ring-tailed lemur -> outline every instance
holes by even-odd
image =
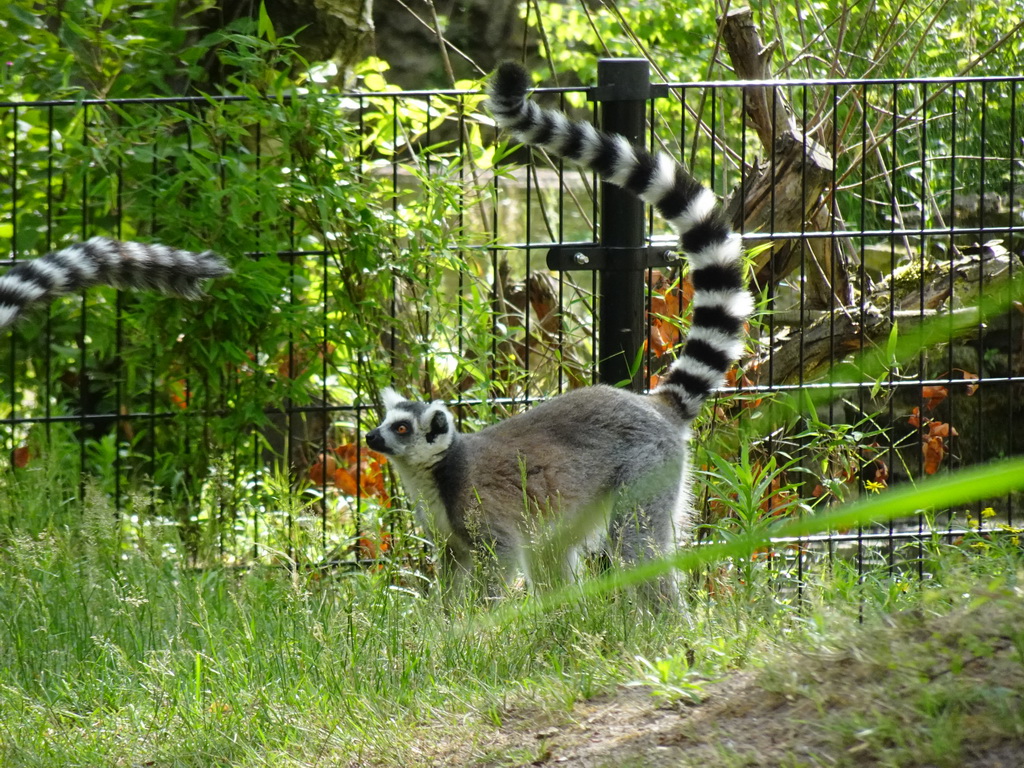
[[[692,514],[687,458],[690,424],[743,350],[745,323],[754,306],[744,284],[740,237],[733,233],[714,195],[665,154],[652,154],[626,140],[527,101],[528,75],[517,63],[501,64],[489,83],[489,106],[498,123],[525,144],[543,148],[548,154],[580,164],[652,204],[679,232],[682,249],[689,255],[694,294],[692,324],[681,353],[648,396],[601,385],[566,392],[522,413],[472,434],[457,433],[454,417],[443,404],[410,402],[389,389],[384,392],[385,419],[366,436],[369,447],[390,457],[425,526],[440,539],[442,570],[457,578],[472,567],[474,553],[489,548],[506,569],[523,568],[529,580],[534,534],[551,520],[570,528],[598,510],[606,525],[602,545],[629,562],[669,554],[686,534]],[[578,537],[558,565],[569,571],[584,539]],[[676,595],[675,579],[665,578],[657,591],[668,598]]]
[[[194,300],[203,296],[202,281],[230,274],[231,270],[222,259],[211,252],[195,253],[157,244],[118,241],[102,237],[94,237],[35,259],[19,262],[0,277],[0,328],[10,325],[31,305],[49,302],[61,295],[97,285],[158,291]]]

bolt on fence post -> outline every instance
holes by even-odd
[[[599,376],[602,382],[614,385],[629,381],[629,389],[640,392],[643,388],[643,365],[630,372],[643,346],[645,305],[644,282],[645,270],[623,254],[622,268],[611,267],[600,270],[599,287]],[[599,59],[597,86],[591,97],[600,103],[601,126],[606,131],[622,134],[633,143],[644,146],[647,102],[651,92],[648,60],[636,58]],[[600,243],[605,248],[642,249],[645,245],[645,220],[643,203],[630,192],[603,181],[600,186]]]

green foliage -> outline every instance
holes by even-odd
[[[522,3],[521,10],[526,22],[540,31],[540,55],[549,65],[537,68],[536,73],[543,80],[553,79],[561,85],[570,84],[559,81],[573,72],[583,84],[593,83],[596,77],[596,60],[601,57],[632,56],[640,55],[651,60],[654,66],[670,74],[670,79],[687,81],[706,76],[713,47],[715,4],[708,2],[687,3],[675,2],[643,3],[623,3],[593,11],[586,3],[545,2]]]
[[[960,217],[965,198],[978,196],[981,179],[992,196],[986,208],[990,225],[999,220],[1012,186],[1010,157],[1021,153],[1009,146],[1020,139],[1012,131],[1013,98],[1007,81],[983,84],[841,85],[834,90],[820,85],[782,87],[795,109],[798,126],[835,157],[839,187],[835,202],[846,225],[865,229],[946,227]],[[782,80],[857,78],[957,77],[968,74],[1000,77],[1018,72],[1022,3],[960,1],[910,7],[905,3],[838,5],[753,4],[754,21],[766,43],[779,42],[770,71]],[[734,79],[722,41],[715,35],[719,5],[672,1],[656,3],[622,2],[592,11],[586,4],[526,3],[522,12],[539,33],[542,64],[535,69],[538,81],[566,86],[573,74],[587,86],[596,81],[596,59],[602,56],[640,56],[650,59],[657,78],[683,83]],[[768,152],[755,142],[748,124],[747,146],[740,146],[742,107],[737,88],[680,92],[658,103],[657,141],[688,161],[694,173],[725,195],[738,184],[737,159],[765,158]],[[700,130],[692,140],[677,129],[696,122],[710,130],[724,160],[713,165],[708,142]],[[569,93],[566,98],[577,107],[585,104],[582,94]],[[911,258],[900,249],[897,265]]]
[[[464,289],[450,290],[455,271],[467,272],[461,244],[488,239],[449,214],[468,207],[474,186],[447,128],[468,109],[462,97],[402,101],[386,95],[355,101],[308,78],[289,41],[266,27],[240,22],[202,41],[229,70],[233,96],[43,105],[32,100],[54,84],[20,65],[8,81],[22,100],[0,112],[0,144],[10,158],[10,195],[0,202],[0,223],[16,257],[31,257],[92,234],[167,242],[179,247],[216,251],[227,258],[236,274],[211,286],[211,296],[196,305],[156,297],[92,289],[81,302],[66,298],[24,320],[0,350],[0,387],[15,396],[0,406],[2,417],[27,420],[11,428],[6,443],[30,464],[62,440],[82,440],[85,448],[67,457],[118,499],[129,489],[152,499],[152,511],[215,543],[224,531],[249,528],[245,496],[293,463],[300,488],[313,451],[355,439],[366,403],[391,379],[431,382],[437,360],[445,377],[470,372],[483,383],[492,335],[485,268]],[[157,3],[133,10],[104,7],[61,12],[50,26],[70,25],[81,11],[104,57],[126,56],[134,66],[110,66],[100,94],[145,93],[146,83],[132,76],[133,67],[146,67],[145,55],[131,46],[165,19],[171,4]],[[22,34],[26,46],[60,46],[18,13],[0,35]],[[84,53],[73,47],[62,65],[67,82],[88,80]],[[339,523],[353,523],[348,501],[335,498]],[[285,407],[314,409],[311,418],[277,416]],[[131,38],[129,49],[107,49],[110,36]],[[357,405],[352,411],[315,411],[340,403]],[[462,323],[436,324],[448,312],[460,314]],[[46,420],[63,417],[72,429],[56,429]],[[480,368],[462,369],[459,360],[476,360]],[[367,74],[378,75],[380,62],[369,62]],[[304,508],[296,498],[282,507]]]
[[[131,3],[120,0],[105,0],[95,3],[33,2],[29,0],[11,0],[0,28],[0,47],[4,52],[6,70],[0,83],[0,93],[30,100],[75,97],[133,97],[141,95],[172,95],[177,84],[204,79],[200,61],[209,51],[209,46],[195,44],[196,16],[211,6],[202,2],[186,10],[181,3],[160,0],[144,3]]]
[[[1019,0],[1007,3],[958,0],[954,2],[919,4],[898,2],[840,5],[819,3],[800,8],[778,3],[752,3],[768,37],[781,40],[786,77],[954,77],[969,72],[976,75],[1003,75],[1015,71],[1016,46],[1013,41],[1024,7]]]
[[[709,680],[693,669],[686,651],[671,656],[658,658],[652,661],[640,656],[636,659],[640,672],[640,677],[632,684],[648,686],[653,696],[669,704],[682,703],[699,704],[705,697]]]
[[[366,763],[413,764],[428,736],[482,712],[493,725],[515,717],[514,704],[562,710],[631,682],[672,703],[699,701],[716,678],[761,657],[763,646],[785,636],[816,640],[826,612],[905,609],[951,574],[951,560],[1009,581],[1019,566],[1019,530],[969,517],[964,556],[935,536],[880,566],[817,556],[804,542],[810,536],[919,514],[1020,488],[1020,460],[876,496],[830,512],[826,503],[856,493],[878,426],[826,427],[815,414],[832,392],[771,404],[739,397],[702,427],[716,442],[702,457],[717,486],[711,542],[676,557],[537,597],[512,592],[497,610],[467,602],[448,614],[423,567],[424,543],[409,535],[384,498],[301,487],[274,443],[275,411],[286,405],[333,407],[327,423],[307,427],[310,443],[354,441],[376,389],[392,380],[458,402],[465,419],[494,419],[488,399],[550,392],[589,379],[591,286],[565,278],[554,286],[566,309],[552,332],[529,291],[500,293],[495,286],[524,272],[531,258],[494,248],[498,217],[523,204],[504,192],[512,174],[486,175],[503,153],[471,119],[481,96],[456,92],[396,101],[382,62],[368,61],[361,72],[370,95],[342,95],[319,84],[265,17],[200,38],[174,2],[41,5],[15,0],[0,27],[0,44],[9,60],[0,87],[20,101],[0,113],[0,134],[11,196],[0,199],[0,234],[22,258],[97,232],[222,252],[237,272],[200,304],[101,291],[61,302],[17,328],[0,349],[0,417],[10,419],[0,511],[0,760],[9,765],[156,763],[177,765]],[[841,207],[848,220],[879,226],[878,200],[895,200],[933,227],[961,184],[1010,182],[1008,101],[1001,86],[844,90],[818,138],[843,145]],[[1005,6],[953,4],[906,17],[905,7],[764,9],[783,44],[784,72],[796,75],[957,74],[1005,30]],[[536,3],[555,72],[573,69],[589,84],[594,51],[648,52],[673,81],[720,75],[712,55],[714,7],[624,3],[614,15]],[[676,125],[697,115],[738,146],[736,91],[670,103],[658,139],[679,147]],[[627,588],[675,566],[691,572],[688,613],[650,617],[629,604]],[[224,66],[236,98],[41,106],[39,98],[173,94],[204,80],[211,57]],[[937,739],[968,720],[959,702],[977,703],[969,691],[953,688],[916,694],[912,709],[937,724],[929,757],[957,754],[962,745]],[[873,380],[950,331],[934,324],[919,335],[893,332],[884,353],[861,355],[851,380]],[[571,220],[543,188],[528,202],[540,212],[526,240],[590,235],[587,205]],[[902,730],[869,718],[838,727],[845,748],[882,754]],[[731,187],[728,165],[757,151],[712,154],[702,139],[688,161],[723,190]],[[343,560],[355,551],[379,560],[371,571],[346,575],[307,567],[330,547]],[[203,568],[214,557],[281,563],[282,570]],[[995,47],[974,72],[1015,68],[1010,46]],[[831,111],[833,94],[811,89],[808,100]],[[777,575],[798,562],[807,569],[799,580]],[[991,653],[984,643],[967,644],[964,657]],[[995,732],[1020,732],[1010,714]],[[786,538],[781,564],[769,537]],[[812,480],[828,494],[812,503]],[[483,738],[458,732],[477,751]]]
[[[458,411],[469,422],[514,412],[522,395],[544,395],[590,381],[594,353],[591,332],[592,287],[586,275],[554,278],[537,270],[537,253],[498,249],[495,241],[583,239],[593,236],[586,181],[530,186],[500,166],[506,147],[492,142],[476,91],[396,99],[383,61],[367,60],[359,70],[368,94],[341,94],[324,86],[263,15],[200,35],[201,6],[184,17],[173,2],[32,5],[16,0],[0,34],[9,59],[3,87],[20,101],[0,113],[0,134],[13,194],[0,200],[0,232],[20,259],[94,233],[161,241],[224,253],[237,271],[198,306],[150,297],[91,290],[82,302],[66,299],[21,325],[0,350],[0,387],[14,396],[0,407],[3,418],[64,419],[61,429],[38,422],[13,423],[5,447],[37,458],[58,440],[85,443],[65,456],[116,498],[128,491],[149,497],[153,516],[178,520],[195,541],[222,542],[225,533],[246,553],[263,534],[269,551],[297,548],[313,557],[317,525],[322,543],[343,545],[365,519],[382,530],[396,524],[383,499],[303,487],[309,464],[324,444],[355,443],[379,387],[392,381],[423,394],[469,403]],[[942,226],[959,186],[1010,184],[1009,106],[1002,84],[948,88],[788,89],[792,103],[811,102],[822,142],[839,144],[839,205],[848,221],[870,228],[887,226],[885,199],[926,226]],[[649,54],[670,81],[722,76],[714,52],[714,6],[628,3],[596,12],[579,5],[529,4],[523,12],[542,25],[551,73],[540,68],[542,78],[573,69],[590,84],[596,51]],[[910,21],[816,7],[800,18],[781,8],[758,19],[785,42],[780,57],[786,74],[859,74],[870,45],[887,52],[871,73],[904,72],[909,45],[887,46],[886,41],[928,40],[940,26],[975,52],[994,21],[947,5]],[[739,90],[693,91],[662,101],[656,136],[723,192],[734,186],[738,162],[759,154],[750,133],[741,147]],[[812,478],[838,499],[876,427],[837,434],[814,422],[817,434],[783,442],[800,461],[784,468],[749,453],[738,463],[749,476],[806,500]],[[37,98],[171,94],[200,86],[214,60],[234,95],[138,104],[129,100],[42,106]],[[791,498],[774,487],[756,489],[728,518],[733,529],[763,524],[765,498]],[[728,153],[712,147],[700,130],[687,154],[696,117],[727,138]],[[729,455],[742,438],[717,424],[713,452]],[[327,417],[285,420],[278,411],[334,407]],[[806,408],[793,407],[775,423],[803,431]],[[813,56],[792,41],[811,44],[852,51],[848,56]],[[301,444],[299,468],[288,478],[288,440]],[[560,317],[545,316],[541,288],[561,302]],[[529,233],[508,227],[528,206],[533,215]],[[1008,47],[997,45],[983,63],[1000,61]],[[871,374],[880,382],[889,374],[891,360]],[[720,458],[711,471],[728,475],[730,462]],[[819,59],[850,67],[822,72]],[[307,538],[289,540],[296,523]],[[780,285],[778,304],[793,286]],[[111,414],[99,423],[82,415]]]
[[[150,516],[177,521],[197,557],[298,552],[312,558],[365,532],[374,537],[396,525],[379,481],[371,499],[365,489],[336,489],[332,473],[319,471],[318,490],[308,489],[319,451],[355,445],[380,387],[393,381],[424,394],[479,402],[463,415],[492,418],[487,402],[495,395],[516,398],[531,384],[544,393],[563,386],[566,371],[580,382],[591,359],[588,286],[558,288],[568,310],[557,331],[540,325],[527,300],[495,313],[498,290],[526,292],[521,255],[492,250],[500,190],[492,173],[500,148],[483,140],[481,125],[467,119],[484,97],[475,91],[399,98],[385,80],[387,65],[371,58],[358,72],[376,92],[352,96],[323,85],[285,38],[258,21],[237,23],[196,43],[224,66],[232,95],[45,105],[32,99],[53,86],[42,74],[21,67],[10,82],[22,100],[0,112],[0,142],[10,158],[12,196],[0,200],[0,230],[17,258],[29,258],[95,233],[217,251],[228,259],[236,274],[211,286],[210,297],[195,305],[149,295],[90,290],[82,300],[63,299],[23,320],[0,350],[0,388],[13,393],[0,415],[14,420],[5,442],[13,463],[34,466],[46,452],[63,456],[117,499],[136,492],[150,500]],[[168,6],[158,3],[117,17],[144,36]],[[100,93],[122,94],[131,80],[130,68],[114,68]],[[64,61],[68,82],[84,82],[87,63],[76,54]],[[81,11],[104,35],[129,34],[97,14]],[[58,45],[35,27],[23,30],[26,45]],[[562,339],[569,352],[562,358],[552,351]],[[69,86],[59,94],[94,93]],[[523,371],[531,357],[532,381]],[[53,428],[52,416],[69,428]]]
[[[619,595],[610,577],[574,588],[555,601],[512,592],[497,609],[483,604],[444,605],[423,575],[409,568],[413,541],[381,560],[379,569],[352,573],[313,569],[283,559],[289,568],[195,569],[185,557],[178,527],[150,517],[142,498],[115,509],[107,494],[89,484],[84,507],[72,501],[80,478],[60,459],[38,465],[0,493],[0,760],[6,766],[135,764],[208,765],[431,764],[424,754],[490,755],[508,765],[511,752],[493,740],[526,721],[571,721],[596,696],[608,707],[626,684],[664,704],[699,704],[720,679],[768,667],[764,688],[814,700],[834,692],[823,680],[863,687],[897,682],[907,706],[897,719],[914,727],[901,731],[900,754],[935,756],[927,740],[980,708],[995,713],[984,725],[992,736],[1019,732],[1013,695],[988,696],[977,664],[995,662],[1005,682],[1022,672],[995,631],[1016,625],[1011,641],[1020,646],[1019,623],[955,623],[936,633],[911,629],[892,646],[875,614],[893,612],[903,624],[931,615],[960,615],[991,601],[1019,613],[1020,548],[958,550],[941,543],[931,550],[925,581],[891,573],[884,565],[859,571],[841,560],[804,574],[802,611],[775,584],[760,590],[756,602],[744,591],[691,589],[686,610],[650,616]],[[925,504],[970,498],[1021,485],[1020,461],[936,481],[914,493],[890,494],[821,518],[776,528],[764,533],[805,535],[838,525],[869,524]],[[886,755],[893,722],[868,706],[833,711],[828,727],[841,751],[863,741],[868,755]],[[727,546],[693,548],[676,564],[709,568],[765,542],[762,532]],[[881,675],[852,677],[845,663],[835,677],[786,650],[817,658],[849,647],[860,662],[880,664]],[[912,669],[942,670],[938,685],[912,685]],[[839,634],[863,616],[863,634]],[[893,649],[914,664],[892,668]]]
[[[1024,7],[1019,0],[1008,3],[958,1],[910,7],[904,2],[843,5],[820,3],[800,6],[762,2],[750,4],[765,41],[779,40],[782,78],[849,78],[948,77],[966,74],[1004,75],[1016,71],[1017,55],[1014,39]],[[716,39],[716,21],[721,15],[721,4],[675,0],[653,3],[631,0],[592,9],[585,3],[533,2],[523,4],[520,11],[529,24],[540,30],[540,56],[554,64],[554,72],[541,70],[545,78],[577,72],[582,82],[593,82],[595,60],[601,56],[644,56],[675,81],[687,82],[702,79],[727,79],[720,60],[711,60],[721,41]]]

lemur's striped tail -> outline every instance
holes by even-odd
[[[95,237],[35,259],[18,263],[0,277],[0,328],[10,325],[31,305],[49,302],[58,296],[96,285],[157,291],[190,299],[197,299],[203,295],[202,281],[230,274],[231,270],[222,259],[211,252],[194,253],[162,245],[119,241],[101,237]]]
[[[654,393],[670,396],[685,420],[693,419],[708,396],[723,383],[725,374],[743,351],[744,323],[753,310],[753,301],[744,284],[741,238],[733,233],[714,194],[688,174],[676,160],[663,153],[654,154],[633,145],[622,135],[604,133],[585,122],[573,121],[559,111],[543,109],[526,99],[529,80],[527,72],[517,63],[507,62],[498,67],[489,84],[489,107],[498,124],[509,131],[522,143],[542,148],[551,155],[574,162],[598,173],[601,177],[632,192],[651,205],[679,231],[681,248],[689,255],[694,292],[692,325],[683,349]]]

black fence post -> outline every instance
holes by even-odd
[[[600,272],[599,289],[599,377],[602,382],[618,386],[628,381],[630,390],[643,390],[643,365],[638,365],[644,340],[645,270],[623,254],[620,266],[612,256]],[[600,59],[598,66],[598,85],[592,97],[600,103],[601,126],[604,130],[623,135],[633,143],[644,145],[647,101],[651,95],[649,64],[646,59],[634,58]],[[642,249],[645,245],[644,204],[631,193],[603,180],[600,186],[600,243],[614,256],[617,249]]]

